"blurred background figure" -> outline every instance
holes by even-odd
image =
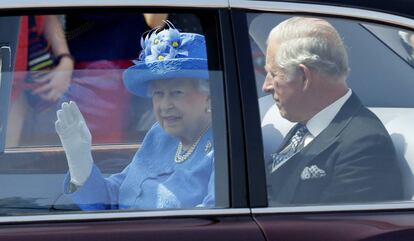
[[[135,142],[141,138],[134,132],[128,130],[137,130],[138,124],[142,129],[142,133],[146,132],[155,121],[155,117],[151,114],[151,104],[147,99],[133,96],[125,91],[121,78],[123,70],[132,65],[132,61],[138,54],[140,50],[139,38],[147,31],[155,27],[163,28],[167,14],[147,14],[137,13],[119,14],[113,13],[109,14],[73,14],[62,16],[22,16],[19,38],[13,87],[12,101],[10,108],[7,143],[8,147],[39,145],[54,145],[59,144],[58,138],[54,130],[53,126],[57,104],[67,100],[75,100],[84,114],[89,128],[94,135],[94,143],[102,143]]]
[[[45,111],[55,103],[69,87],[74,66],[74,59],[70,54],[59,16],[53,15],[46,16],[25,16],[21,18],[15,67],[15,74],[12,89],[12,100],[9,109],[10,109],[7,132],[7,141],[6,146],[13,147],[18,146],[21,140],[24,123],[31,114]]]
[[[76,61],[72,84],[65,95],[64,101],[74,100],[84,115],[87,124],[94,136],[93,143],[118,143],[127,139],[127,134],[134,123],[128,123],[129,118],[136,121],[139,117],[130,117],[131,109],[138,110],[140,116],[144,113],[146,109],[150,110],[150,101],[137,97],[132,101],[132,96],[125,89],[122,82],[122,72],[130,66],[140,51],[139,38],[147,31],[155,27],[161,28],[164,24],[163,20],[167,19],[167,14],[117,14],[71,14],[66,16],[66,34],[70,50]],[[147,130],[155,120],[152,116],[152,120],[147,126]],[[132,141],[136,141],[137,136],[135,134]]]

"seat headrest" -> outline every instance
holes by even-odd
[[[385,125],[386,128],[391,137],[395,147],[401,168],[405,194],[408,199],[414,199],[414,133],[413,129],[414,119],[414,114],[410,116],[408,112],[407,115],[397,117],[391,120],[387,123]]]

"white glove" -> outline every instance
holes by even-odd
[[[57,120],[55,123],[55,127],[56,131],[59,136],[67,158],[71,180],[72,183],[78,186],[83,185],[88,178],[91,172],[93,164],[93,161],[91,153],[91,134],[81,113],[75,102],[71,101],[68,103],[63,103],[61,109],[57,111]]]

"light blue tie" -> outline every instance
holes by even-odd
[[[289,144],[282,150],[279,152],[271,155],[272,159],[272,172],[273,172],[278,169],[279,166],[290,158],[304,147],[304,142],[305,136],[308,132],[306,125],[300,124],[300,126],[290,140]]]

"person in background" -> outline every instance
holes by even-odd
[[[139,53],[140,49],[137,36],[141,36],[145,32],[154,27],[162,27],[168,14],[112,13],[103,14],[70,14],[66,16],[66,35],[71,53],[76,60],[75,70],[73,76],[73,82],[62,101],[75,101],[81,110],[90,129],[94,136],[93,143],[116,143],[123,142],[125,135],[130,132],[132,128],[127,128],[130,113],[131,101],[131,96],[125,89],[122,82],[122,72],[133,64],[131,60]],[[139,100],[137,105],[146,105],[145,101]]]
[[[91,135],[80,111],[74,101],[65,102],[57,113],[56,129],[65,151],[69,168],[69,174],[64,182],[64,192],[84,210],[121,209],[131,208],[138,209],[206,207],[215,207],[214,184],[214,158],[210,96],[209,91],[209,77],[205,39],[203,35],[191,33],[181,33],[171,26],[161,31],[154,30],[146,38],[141,40],[142,50],[138,60],[124,72],[124,82],[127,90],[136,95],[152,99],[154,114],[158,120],[147,133],[143,142],[130,164],[121,172],[105,178],[95,165],[91,153]]]
[[[6,146],[14,147],[20,144],[24,122],[28,119],[28,112],[37,111],[45,107],[53,105],[64,93],[68,88],[71,82],[73,68],[75,63],[73,58],[70,54],[59,16],[54,15],[26,16],[21,17],[21,21],[17,47],[15,68],[12,89],[12,95],[9,110],[7,131]]]

